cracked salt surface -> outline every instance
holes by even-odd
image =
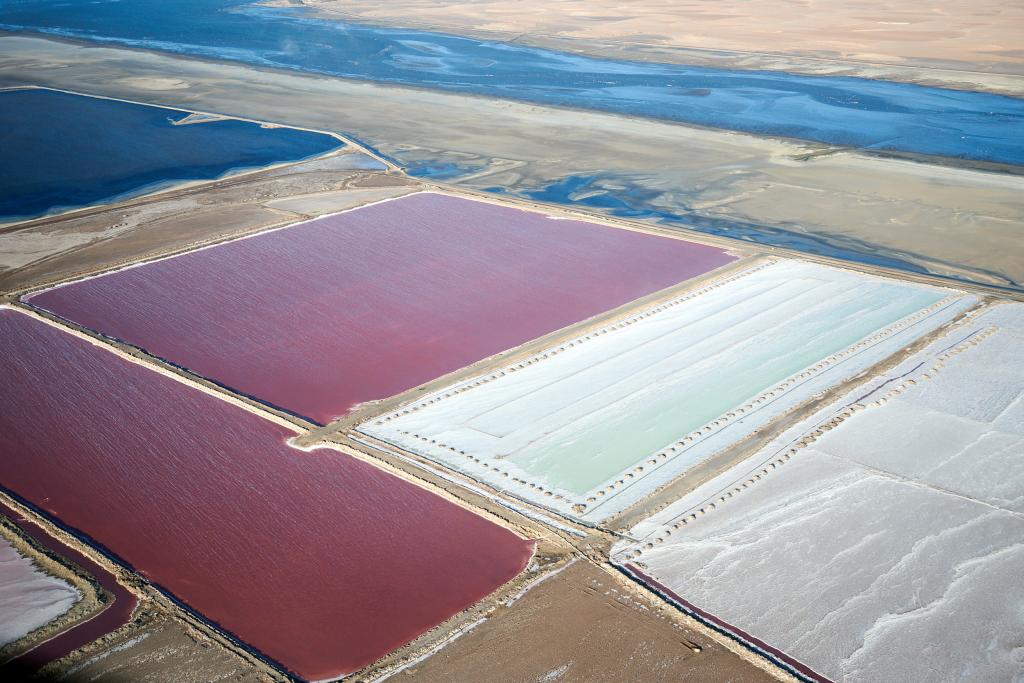
[[[876,377],[793,428],[741,464],[631,530],[639,542],[616,546],[615,561],[636,563],[684,599],[836,680],[877,681],[1024,681],[1024,582],[1020,581],[1024,545],[1024,305],[1003,304],[974,317],[881,377]]]
[[[552,510],[594,522],[609,518],[806,399],[855,375],[965,310],[975,299],[936,288],[905,284],[814,264],[779,260],[727,276],[669,302],[541,352],[528,360],[442,390],[359,427],[362,432],[434,460]]]

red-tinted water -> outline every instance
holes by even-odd
[[[112,573],[96,562],[48,533],[42,526],[24,517],[14,509],[0,502],[0,514],[11,520],[24,532],[45,548],[55,552],[74,563],[94,577],[112,597],[112,602],[108,603],[99,614],[74,625],[21,655],[5,665],[3,669],[15,669],[26,674],[37,669],[48,662],[56,660],[126,624],[130,620],[138,599],[126,588],[120,584]]]
[[[31,303],[113,337],[122,339],[246,394],[325,424],[363,401],[388,397],[494,354],[728,263],[734,259],[717,248],[577,221],[553,220],[540,214],[426,192],[54,289],[31,297]]]
[[[415,485],[333,450],[301,452],[283,443],[292,434],[284,428],[11,309],[0,310],[0,484],[90,538],[198,612],[306,679],[325,679],[363,667],[485,596],[521,571],[532,553],[532,543]]]

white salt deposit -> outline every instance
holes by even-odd
[[[81,597],[78,590],[66,582],[48,575],[36,567],[32,560],[20,554],[5,537],[0,536],[0,647],[15,642],[34,630],[47,624],[68,612]]]
[[[883,376],[876,377],[793,428],[747,460],[636,527],[631,534],[637,541],[616,546],[615,561],[636,563],[684,599],[777,648],[834,680],[879,681],[1024,681],[1024,582],[1020,579],[1024,555],[1024,305],[1004,304],[975,316]]]
[[[910,285],[804,262],[780,261],[749,269],[609,326],[546,350],[531,359],[445,389],[359,427],[362,432],[434,460],[534,503],[593,522],[607,519],[803,401],[859,373],[968,308],[975,299],[936,288]]]

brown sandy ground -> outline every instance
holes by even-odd
[[[512,195],[542,188],[573,175],[595,176],[594,183],[580,194],[628,190],[635,196],[649,195],[652,207],[712,219],[745,221],[787,234],[805,235],[884,256],[892,255],[934,273],[1001,285],[1024,281],[1024,176],[872,156],[815,145],[603,114],[265,70],[106,47],[88,47],[45,39],[0,36],[0,86],[34,83],[350,134],[404,164],[454,162],[468,170],[450,183],[466,189],[505,187]],[[176,81],[175,89],[139,91],[141,83]]]
[[[0,292],[16,290],[111,267],[121,264],[300,220],[411,192],[413,183],[400,176],[377,171],[363,171],[356,166],[367,158],[359,152],[349,149],[330,157],[140,198],[112,206],[87,209],[59,216],[42,218],[0,228]]]
[[[79,591],[81,598],[61,617],[29,633],[19,640],[0,648],[0,665],[43,642],[102,611],[110,597],[94,578],[79,567],[57,554],[42,546],[25,533],[10,519],[0,515],[0,535],[10,543],[19,554],[30,559],[43,572],[67,582]]]
[[[390,680],[420,683],[485,680],[493,683],[537,681],[553,682],[646,681],[685,681],[748,682],[777,680],[763,670],[681,623],[678,612],[647,601],[643,596],[626,590],[604,570],[581,559],[533,588],[515,603],[495,613],[486,621],[424,661],[415,663]]]
[[[427,29],[629,59],[644,59],[819,72],[830,67],[852,69],[871,64],[921,67],[917,77],[954,83],[971,80],[970,74],[934,73],[941,69],[977,72],[976,81],[986,83],[985,72],[1016,75],[1024,74],[1024,54],[1020,38],[1024,31],[1024,3],[999,0],[937,0],[929,3],[827,0],[641,0],[630,2],[622,0],[468,0],[452,3],[412,0],[383,3],[366,0],[270,0],[273,5],[305,5],[327,18],[347,19],[387,25]],[[877,75],[869,67],[867,76]]]
[[[38,676],[38,680],[76,682],[117,682],[161,683],[167,681],[182,683],[205,683],[224,682],[253,683],[272,680],[273,676],[174,617],[155,612],[146,615],[131,629],[123,629],[110,637],[94,643],[62,661],[59,666],[49,667]]]

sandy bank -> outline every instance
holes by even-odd
[[[1024,52],[1018,48],[1024,25],[1024,7],[995,0],[942,0],[923,6],[908,2],[890,3],[874,0],[852,4],[835,0],[814,0],[810,2],[674,1],[568,0],[554,4],[535,1],[489,0],[440,4],[424,0],[403,0],[384,4],[363,0],[302,0],[322,17],[461,34],[613,57],[752,68],[777,68],[800,72],[847,71],[872,77],[886,68],[911,80],[931,78],[947,85],[974,84],[979,90],[1021,83],[1001,76],[1024,76]],[[289,6],[291,0],[274,0],[266,4]]]

